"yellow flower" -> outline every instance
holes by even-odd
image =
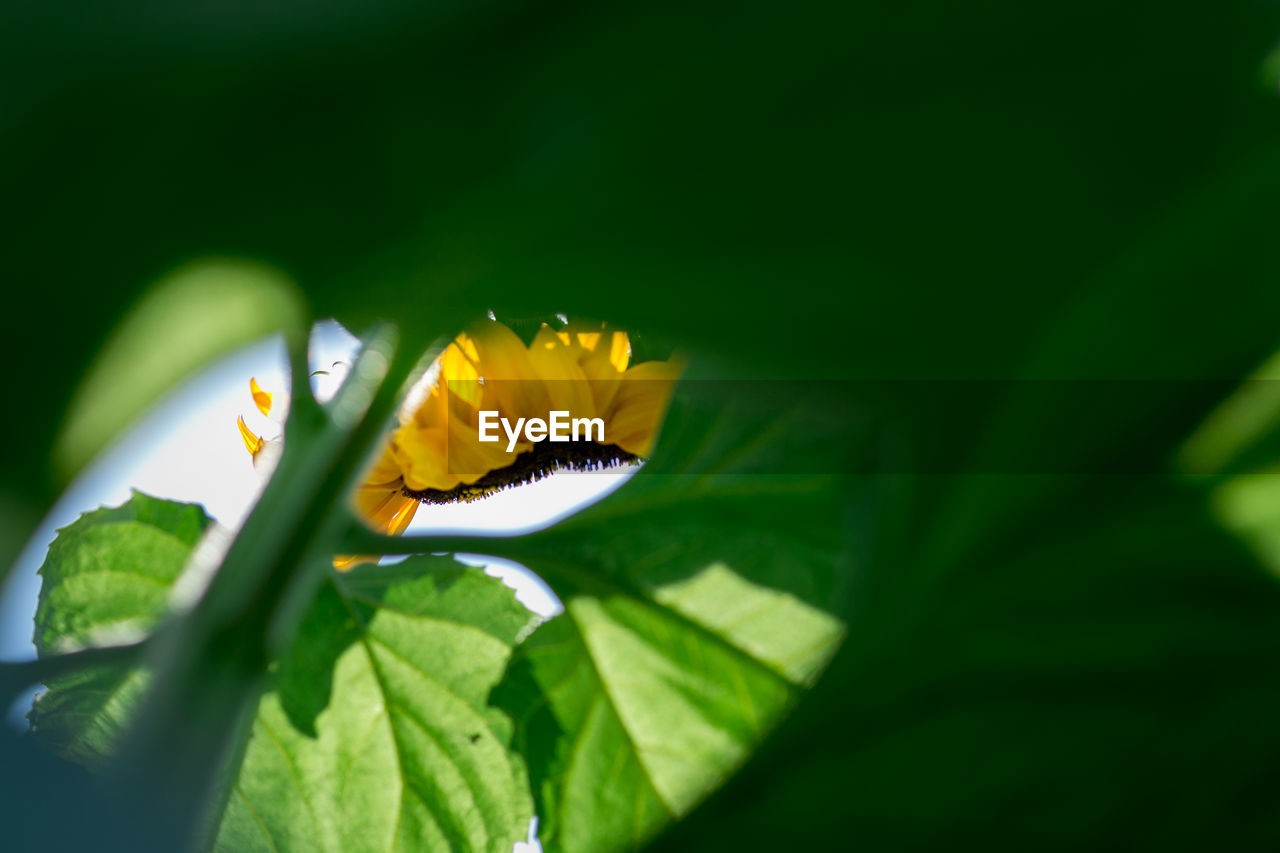
[[[536,480],[558,469],[585,469],[637,462],[651,452],[680,369],[676,360],[647,362],[629,367],[631,347],[627,334],[604,326],[570,323],[556,330],[544,323],[528,347],[500,321],[480,321],[458,335],[427,373],[403,406],[399,425],[355,496],[356,509],[376,529],[395,536],[405,531],[420,504],[475,500],[511,485]],[[564,420],[596,421],[598,428],[566,440],[532,440],[528,431],[513,436],[511,426],[537,419],[550,424],[556,412]],[[239,420],[246,447],[256,460],[266,443]],[[265,413],[272,411],[272,397],[250,381],[255,404]],[[481,413],[487,413],[489,440],[481,440]],[[334,564],[344,567],[356,558],[342,558]]]
[[[558,330],[544,324],[528,347],[510,329],[496,321],[480,321],[458,336],[442,355],[424,400],[395,432],[379,467],[384,473],[400,472],[404,493],[430,503],[474,500],[511,484],[530,481],[562,468],[584,469],[637,461],[650,453],[680,367],[673,361],[649,362],[629,367],[630,345],[626,332],[572,323]],[[536,418],[549,424],[553,412],[562,412],[566,420],[599,419],[601,426],[590,441],[531,441],[524,433],[512,441],[506,432],[490,430],[499,440],[480,440],[480,413],[489,412],[491,425],[504,419],[510,425]]]

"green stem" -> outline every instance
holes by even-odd
[[[126,796],[125,806],[142,814],[164,814],[164,826],[148,828],[147,844],[173,850],[188,850],[202,826],[216,833],[221,790],[235,777],[270,660],[290,638],[331,557],[351,485],[358,481],[371,450],[381,440],[403,384],[419,361],[413,347],[395,346],[395,329],[386,325],[371,335],[334,401],[321,409],[311,398],[301,348],[290,347],[295,392],[281,461],[265,492],[231,546],[199,604],[176,624],[166,643],[157,645],[152,662],[157,676],[113,764],[111,781]]]
[[[303,330],[287,335],[286,342],[290,379],[290,416],[285,424],[286,432],[290,423],[297,423],[314,418],[320,407],[311,392],[309,363],[308,362],[308,333]]]

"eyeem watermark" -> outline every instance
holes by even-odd
[[[561,410],[549,411],[550,421],[539,418],[518,418],[513,428],[508,418],[500,417],[498,410],[480,410],[479,415],[479,442],[498,442],[501,438],[496,432],[500,424],[508,439],[507,452],[513,451],[522,431],[526,441],[537,442],[549,439],[554,442],[564,442],[584,440],[605,443],[603,418],[570,418],[570,412]]]

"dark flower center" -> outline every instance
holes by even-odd
[[[403,486],[401,494],[428,504],[442,504],[473,501],[488,496],[506,488],[536,481],[548,476],[558,470],[588,471],[641,462],[642,458],[613,444],[602,444],[590,441],[555,442],[536,442],[531,449],[518,455],[515,462],[502,468],[490,471],[473,483],[459,485],[447,490],[427,489],[417,491]]]

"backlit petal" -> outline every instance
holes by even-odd
[[[261,450],[264,444],[263,438],[252,432],[247,426],[242,416],[237,419],[238,425],[241,436],[247,450],[252,456],[256,456]]]
[[[272,404],[272,394],[263,390],[256,381],[256,378],[251,377],[250,382],[250,389],[253,400],[258,409],[265,415],[270,415]]]

